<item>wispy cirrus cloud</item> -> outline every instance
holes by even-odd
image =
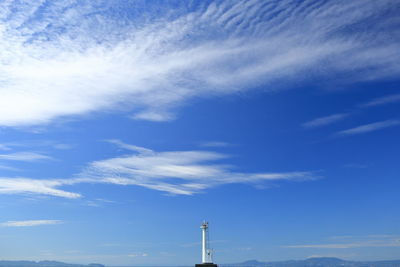
[[[50,160],[53,158],[44,154],[33,152],[14,152],[16,153],[0,154],[0,160],[15,161],[22,161],[29,162],[46,160]]]
[[[302,127],[307,128],[314,128],[331,124],[344,119],[354,114],[357,109],[360,110],[360,108],[369,108],[388,104],[393,103],[400,102],[400,94],[391,94],[393,95],[388,95],[381,97],[373,99],[370,101],[357,106],[352,112],[345,113],[341,113],[333,114],[328,116],[317,118],[302,124]],[[343,131],[339,133],[340,135],[353,134],[367,132],[372,131],[398,124],[397,123],[397,120],[388,120],[380,122],[368,124],[351,129]]]
[[[329,79],[334,74],[346,73],[353,81],[391,77],[399,74],[398,33],[396,0],[368,1],[352,1],[338,0],[319,3],[307,0],[300,3],[295,1],[215,1],[192,8],[183,1],[171,14],[171,9],[157,6],[157,16],[151,16],[152,3],[140,8],[125,1],[89,1],[77,3],[73,1],[28,2],[12,1],[0,8],[0,48],[2,52],[0,59],[0,126],[17,126],[46,124],[58,119],[102,111],[131,112],[133,118],[157,121],[174,119],[176,108],[196,97],[210,97],[238,92],[263,84],[265,88],[272,90],[279,86],[302,80],[311,73]],[[380,21],[370,20],[378,16]]]
[[[26,220],[24,221],[9,221],[1,223],[0,222],[0,226],[7,227],[28,227],[46,225],[50,225],[59,224],[63,222],[59,220]]]
[[[38,139],[40,140],[18,140],[18,142],[9,142],[1,143],[0,146],[0,150],[8,151],[18,149],[24,148],[28,148],[32,149],[33,148],[48,149],[67,150],[73,148],[74,146],[73,144],[63,143],[58,141],[50,140],[42,140]]]
[[[152,154],[153,152],[152,150],[138,146],[133,145],[129,144],[127,144],[117,139],[111,139],[105,141],[108,142],[117,146],[124,149],[137,152],[143,154]]]
[[[349,129],[340,131],[335,134],[338,136],[346,136],[360,134],[380,130],[386,128],[395,126],[400,124],[400,120],[396,120],[392,119],[394,120],[388,120],[372,123],[359,126]]]
[[[19,169],[14,167],[2,164],[0,164],[0,169],[4,170],[13,171],[18,171]]]
[[[72,199],[81,197],[81,195],[77,193],[69,192],[58,189],[58,188],[64,185],[68,185],[77,183],[79,181],[71,179],[40,179],[20,178],[4,177],[0,177],[0,194],[34,194],[54,196],[59,197],[70,198]]]
[[[118,202],[110,200],[100,198],[96,198],[96,199],[89,200],[85,202],[85,205],[93,207],[101,207],[105,205],[106,204],[114,204]]]
[[[305,128],[314,128],[331,124],[344,119],[354,114],[356,110],[360,111],[363,108],[369,108],[393,103],[400,102],[400,94],[392,94],[373,99],[365,103],[359,105],[354,108],[352,112],[345,113],[341,113],[333,114],[328,116],[317,118],[307,122],[306,122],[301,125]]]
[[[340,113],[336,114],[333,114],[328,116],[317,118],[307,122],[306,122],[301,125],[305,128],[314,128],[331,124],[341,120],[349,116],[351,114],[345,113]]]
[[[393,103],[400,102],[400,94],[390,94],[392,95],[388,95],[381,97],[373,99],[370,101],[366,103],[360,105],[360,107],[371,107],[383,105]]]
[[[51,161],[56,160],[50,156],[45,153],[41,153],[29,151],[25,151],[11,152],[17,148],[25,147],[34,148],[40,147],[42,149],[46,149],[50,148],[59,150],[63,150],[72,148],[72,145],[49,141],[45,141],[42,140],[38,141],[31,141],[9,142],[0,144],[0,150],[3,150],[4,153],[0,153],[0,161],[3,162],[8,161],[11,165],[11,162],[36,162]],[[20,171],[21,169],[11,166],[7,164],[0,164],[0,169],[4,170],[13,171]],[[4,152],[9,152],[5,154]]]
[[[106,141],[130,151],[129,155],[125,153],[121,156],[92,162],[76,177],[60,179],[35,179],[20,177],[0,177],[0,194],[35,194],[53,196],[73,199],[82,197],[79,193],[64,191],[62,187],[84,183],[101,184],[113,184],[127,186],[138,186],[175,195],[190,195],[202,192],[207,189],[226,184],[247,184],[254,185],[282,181],[308,181],[320,178],[313,171],[302,171],[262,173],[236,172],[231,169],[235,167],[227,164],[219,164],[218,161],[228,159],[229,155],[208,151],[191,150],[187,151],[171,151],[159,152],[146,148],[124,143],[115,139]]]
[[[0,144],[0,150],[5,150],[3,151],[11,150],[10,146],[9,146],[5,144]]]
[[[124,185],[134,185],[165,192],[173,194],[191,195],[219,185],[228,184],[257,184],[265,182],[284,181],[303,181],[316,179],[318,177],[312,172],[298,172],[264,173],[243,173],[231,171],[233,166],[215,163],[230,156],[224,154],[207,151],[174,151],[158,152],[125,144],[119,141],[115,143],[122,147],[130,149],[139,153],[92,162],[88,166],[80,175],[82,179],[86,179],[102,183],[108,183]]]

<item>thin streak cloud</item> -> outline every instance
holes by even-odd
[[[73,184],[77,182],[76,180],[68,179],[63,180],[61,179],[58,180],[54,179],[38,179],[22,178],[0,177],[0,194],[33,194],[53,196],[73,199],[81,197],[81,195],[77,193],[69,192],[58,189],[56,188],[64,185]]]
[[[307,122],[306,122],[301,125],[305,128],[314,128],[331,124],[344,119],[345,118],[349,116],[349,114],[345,113],[338,113],[340,114],[335,114],[323,117],[317,118]]]
[[[53,158],[51,157],[40,153],[30,152],[16,152],[14,153],[4,154],[0,154],[0,160],[15,161],[21,161],[30,162],[37,161],[50,160]]]
[[[387,121],[382,121],[368,124],[341,131],[337,132],[338,137],[339,136],[345,136],[361,134],[375,131],[390,127],[396,126],[400,124],[400,120],[385,120]]]
[[[8,221],[0,224],[0,226],[7,227],[28,227],[46,225],[50,225],[59,224],[63,222],[59,220],[26,220],[24,221]]]
[[[368,102],[361,105],[359,106],[362,107],[372,107],[377,106],[394,103],[400,102],[400,94],[393,94],[391,95],[384,96],[382,97],[376,98]]]

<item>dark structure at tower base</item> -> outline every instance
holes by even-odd
[[[218,265],[213,263],[204,263],[200,264],[195,264],[195,267],[218,267]]]

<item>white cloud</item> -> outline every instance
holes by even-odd
[[[36,179],[24,178],[0,177],[0,194],[37,194],[69,198],[80,198],[81,194],[60,190],[64,186],[85,183],[100,183],[124,185],[133,185],[177,195],[191,195],[219,185],[230,184],[251,184],[257,186],[267,183],[278,181],[304,181],[318,179],[314,172],[301,171],[269,173],[250,173],[233,171],[234,166],[218,163],[218,161],[229,159],[229,155],[208,151],[199,151],[195,150],[183,151],[172,151],[158,152],[145,148],[124,143],[118,140],[107,140],[109,142],[129,151],[130,154],[125,154],[121,156],[92,162],[75,178],[65,179]],[[95,201],[89,201],[88,205],[98,205],[99,199]]]
[[[265,182],[280,181],[286,180],[293,181],[303,181],[316,179],[315,173],[309,172],[293,172],[271,173],[242,173],[232,171],[232,166],[224,164],[214,163],[219,160],[225,159],[229,156],[223,154],[207,151],[179,151],[157,152],[135,146],[133,146],[114,140],[113,142],[123,147],[131,149],[139,153],[92,162],[80,175],[82,180],[90,181],[100,183],[108,183],[124,185],[134,185],[165,192],[172,194],[190,195],[215,186],[234,183],[249,184],[257,184]]]
[[[105,140],[108,142],[112,144],[116,145],[121,148],[128,150],[133,151],[144,154],[152,154],[153,152],[152,150],[145,148],[137,146],[124,143],[119,140],[115,139],[110,139],[112,140]]]
[[[61,150],[67,150],[73,148],[73,144],[61,143],[56,141],[50,140],[42,140],[38,139],[40,140],[18,140],[18,142],[8,142],[0,144],[0,150],[9,151],[9,150],[13,150],[17,148],[21,148],[28,147],[30,148],[35,147],[41,147],[39,148],[44,149],[51,148]]]
[[[149,255],[146,253],[138,252],[140,253],[133,252],[135,253],[131,253],[126,256],[131,257],[146,257]]]
[[[41,179],[18,178],[0,177],[0,194],[38,194],[54,196],[68,198],[79,198],[81,194],[69,192],[58,189],[56,188],[63,185],[72,184],[78,182],[78,181],[70,179],[61,180]]]
[[[159,111],[149,110],[151,111],[147,111],[139,112],[137,113],[132,116],[133,119],[141,120],[145,120],[157,122],[168,121],[174,119],[174,117],[170,112],[162,111],[164,110]]]
[[[330,1],[317,5],[309,5],[308,1],[298,4],[286,1],[242,1],[234,2],[216,2],[194,11],[184,12],[185,7],[177,8],[175,15],[159,15],[154,20],[150,14],[131,16],[120,16],[121,12],[131,13],[135,11],[124,7],[125,1],[112,1],[99,5],[96,1],[74,2],[67,1],[35,2],[23,3],[13,0],[0,8],[0,49],[2,53],[0,57],[0,126],[17,126],[47,124],[59,118],[70,117],[101,111],[133,111],[133,118],[160,121],[173,119],[175,109],[195,97],[209,97],[233,93],[263,84],[263,88],[273,90],[284,84],[302,80],[314,75],[330,77],[331,74],[344,73],[353,80],[377,79],[399,75],[398,35],[392,34],[398,27],[398,22],[386,11],[396,4],[396,0],[367,1]],[[380,17],[379,22],[369,23],[370,17]]]
[[[101,207],[105,205],[106,204],[114,204],[118,202],[110,200],[99,198],[96,199],[88,200],[85,203],[85,205],[93,207]]]
[[[338,113],[340,114],[335,114],[319,118],[314,119],[310,121],[303,123],[302,126],[306,128],[314,128],[316,127],[328,125],[343,119],[350,115],[346,113]]]
[[[11,150],[11,149],[8,145],[4,144],[0,144],[0,150]]]
[[[0,169],[4,170],[13,171],[19,171],[20,169],[6,165],[0,164]]]
[[[51,157],[43,154],[32,152],[16,152],[14,153],[4,154],[0,154],[0,160],[17,161],[23,161],[30,162],[37,161],[53,159]]]
[[[27,220],[25,221],[8,221],[0,224],[1,226],[6,227],[27,227],[45,225],[50,225],[59,224],[63,222],[59,220]]]
[[[344,119],[353,113],[338,113],[327,116],[323,117],[314,119],[310,121],[303,123],[302,126],[306,128],[313,128],[328,125]],[[382,97],[376,98],[366,103],[359,105],[358,108],[367,108],[393,103],[400,102],[400,94],[393,94]],[[366,127],[362,126],[362,128],[358,129],[359,133],[366,131],[375,130],[374,126],[375,127],[381,128],[387,127],[383,125],[389,124],[386,126],[391,126],[389,121],[391,121],[395,124],[395,120],[388,120],[386,123],[365,125]],[[360,127],[358,127],[353,129],[355,130]]]
[[[389,127],[395,126],[400,124],[400,120],[384,120],[386,121],[382,121],[368,124],[345,130],[337,132],[337,135],[343,136],[360,134],[374,131],[382,129]]]
[[[158,152],[145,148],[124,143],[118,140],[108,140],[108,142],[135,153],[113,158],[91,162],[77,177],[68,179],[39,179],[4,177],[0,177],[0,194],[37,194],[68,198],[72,199],[82,197],[79,193],[65,191],[60,189],[64,186],[85,183],[99,183],[123,185],[133,185],[177,195],[191,195],[219,185],[230,184],[248,184],[257,185],[278,181],[305,181],[318,179],[314,172],[301,171],[270,173],[245,173],[233,171],[234,166],[216,162],[228,158],[228,155],[209,151],[174,151]],[[106,202],[106,200],[98,199],[94,201],[88,201],[88,205],[96,205],[100,202]]]
[[[383,105],[393,103],[400,102],[400,94],[393,94],[391,95],[384,96],[382,97],[376,98],[368,102],[361,105],[359,106],[364,107],[370,107]]]

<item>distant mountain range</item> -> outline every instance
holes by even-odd
[[[311,258],[303,260],[295,260],[272,262],[260,262],[256,260],[251,260],[240,263],[230,264],[217,264],[221,267],[284,267],[400,267],[400,260],[376,261],[351,261],[343,260],[338,258],[326,257],[322,257],[318,258]]]
[[[75,264],[71,264],[55,261],[41,261],[37,262],[33,261],[0,261],[0,267],[105,267],[104,265],[100,264],[93,264],[85,265]]]

